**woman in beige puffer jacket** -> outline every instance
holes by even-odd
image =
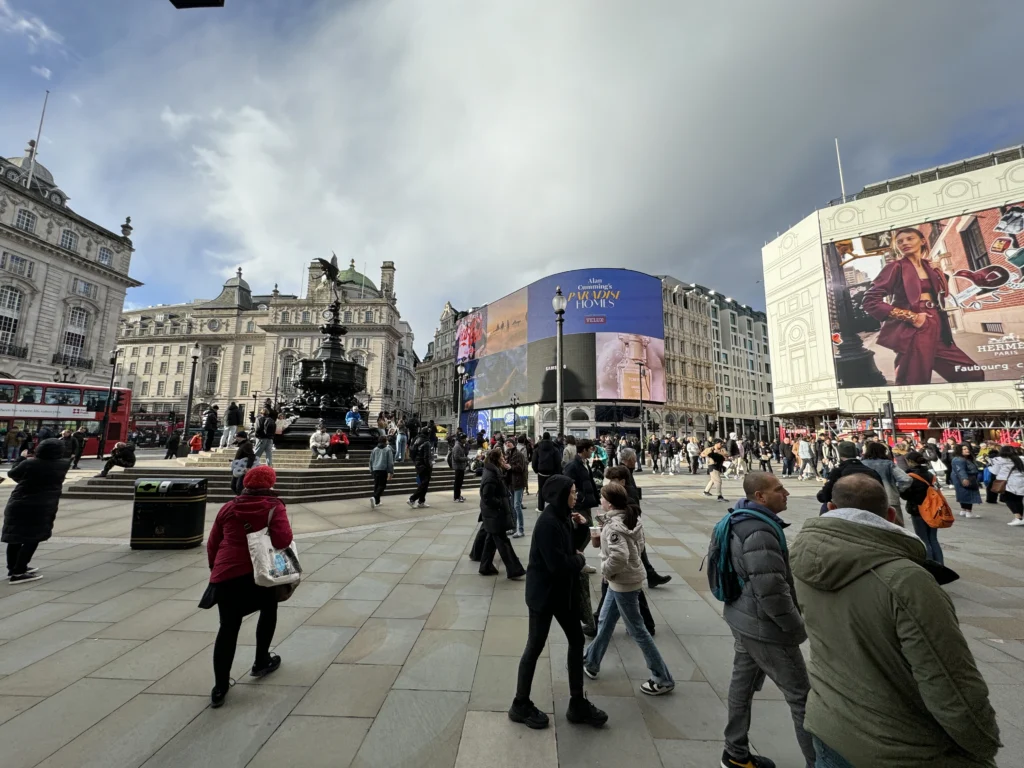
[[[652,677],[640,686],[643,693],[654,696],[672,692],[674,681],[642,618],[639,607],[639,598],[646,573],[641,558],[645,543],[642,523],[636,508],[630,504],[627,491],[620,483],[608,482],[601,488],[601,506],[605,513],[605,520],[601,528],[602,574],[609,587],[598,621],[598,633],[584,654],[584,672],[592,679],[596,678],[619,616],[623,618],[630,635],[643,653]]]

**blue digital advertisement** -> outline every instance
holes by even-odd
[[[548,276],[470,313],[460,321],[456,331],[456,361],[467,366],[461,393],[463,412],[507,405],[515,394],[521,402],[549,402],[555,397],[554,339],[557,326],[552,300],[558,287],[566,298],[564,321],[564,391],[567,399],[598,400],[643,399],[649,402],[663,402],[666,398],[662,288],[658,278],[628,269],[580,269]]]

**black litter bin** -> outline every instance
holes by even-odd
[[[158,477],[154,478],[141,478],[136,480],[130,545],[132,549],[182,549],[200,546],[203,540],[208,481],[204,478],[188,478],[170,479]]]

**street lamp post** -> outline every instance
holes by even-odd
[[[466,367],[462,362],[457,366],[456,371],[458,376],[457,381],[457,390],[456,394],[457,406],[457,414],[455,428],[455,433],[458,434],[458,431],[461,427],[461,421],[463,398],[463,378],[466,371]]]
[[[642,387],[644,379],[644,364],[642,361],[638,361],[639,377],[639,393],[640,415],[640,444],[642,449],[645,445],[644,436],[644,418],[643,395]]]
[[[113,398],[113,391],[116,372],[116,362],[120,350],[115,348],[110,355],[111,373],[107,396],[98,444],[98,459],[104,459],[107,434],[111,409],[111,402]]]
[[[188,445],[195,384],[197,366],[201,353],[200,346],[197,341],[193,346],[191,356],[192,364],[189,390],[188,393],[186,410],[184,420],[184,426],[181,444],[185,448],[186,456],[189,449]]]
[[[515,438],[517,435],[517,407],[520,402],[518,394],[513,393],[511,397],[511,403],[513,411],[513,437]]]
[[[558,424],[558,434],[564,436],[564,408],[563,385],[563,332],[564,316],[567,306],[567,299],[562,293],[560,287],[556,287],[556,292],[552,300],[552,306],[556,316],[557,333],[556,344],[556,405]]]
[[[250,414],[250,419],[251,427],[254,428],[259,391],[255,391],[252,393],[253,401],[253,405],[252,410]]]

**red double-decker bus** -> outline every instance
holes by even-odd
[[[35,437],[45,426],[57,437],[63,429],[75,430],[84,425],[88,433],[83,455],[96,455],[108,393],[107,387],[51,382],[5,379],[0,379],[0,431],[4,457],[12,457],[12,445],[16,453],[18,443],[16,437],[20,432]],[[115,387],[107,433],[107,451],[115,442],[126,439],[131,403],[131,390]]]

